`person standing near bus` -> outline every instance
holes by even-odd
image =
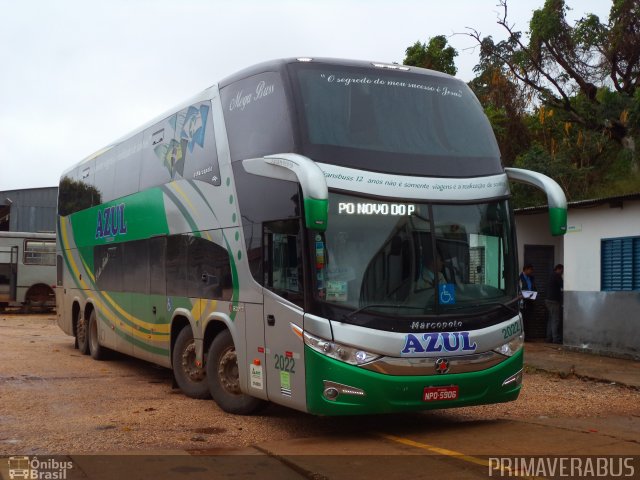
[[[559,344],[562,343],[560,330],[561,316],[561,311],[563,303],[563,272],[564,268],[562,264],[559,264],[554,267],[554,270],[549,280],[547,292],[547,298],[545,303],[549,313],[546,332],[547,342]]]
[[[537,288],[535,283],[534,268],[531,263],[526,263],[523,268],[519,276],[520,290],[523,294],[522,311],[524,325],[529,326],[531,325],[535,304],[535,297],[530,292],[537,292]]]

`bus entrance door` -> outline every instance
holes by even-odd
[[[19,253],[18,250],[18,246],[9,246],[11,247],[0,248],[0,306],[10,302],[15,301],[17,290],[17,265]]]

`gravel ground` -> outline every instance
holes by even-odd
[[[257,416],[244,417],[225,414],[210,400],[193,400],[171,388],[171,373],[167,370],[123,356],[99,363],[73,349],[73,339],[58,329],[54,315],[6,315],[0,315],[0,455],[56,454],[172,450],[203,450],[214,452],[253,445],[268,441],[377,430],[404,420],[434,423],[497,419],[532,419],[601,417],[605,415],[639,416],[640,392],[625,387],[531,372],[526,373],[523,391],[518,402],[407,415],[344,418],[316,417],[273,405]]]

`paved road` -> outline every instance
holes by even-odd
[[[2,456],[25,455],[42,463],[40,478],[96,479],[177,478],[283,478],[344,479],[489,478],[509,477],[516,457],[540,456],[548,462],[534,476],[551,476],[550,468],[563,457],[585,468],[591,455],[604,460],[611,473],[633,473],[640,478],[640,392],[632,388],[547,375],[539,372],[525,374],[525,389],[518,402],[492,406],[399,415],[335,418],[314,417],[273,405],[260,417],[238,417],[225,414],[209,401],[191,400],[171,389],[169,372],[126,357],[107,362],[95,362],[73,350],[73,339],[62,334],[48,317],[0,319],[0,478],[9,478],[8,463]],[[64,477],[49,476],[68,464]],[[90,451],[113,455],[89,456]],[[632,457],[634,463],[618,464]]]
[[[549,421],[487,421],[459,422],[428,415],[411,415],[382,418],[377,429],[364,428],[362,432],[335,432],[331,437],[299,438],[275,442],[267,442],[242,449],[226,450],[222,449],[181,452],[172,451],[134,456],[75,456],[55,457],[59,465],[70,461],[72,466],[65,475],[69,479],[182,479],[243,478],[292,479],[432,479],[436,478],[461,479],[509,478],[522,465],[514,462],[523,461],[536,471],[535,478],[553,477],[554,470],[561,477],[575,477],[582,473],[588,478],[613,478],[622,473],[633,478],[640,478],[640,445],[637,437],[640,421],[637,417],[630,423],[620,418],[618,424],[611,418],[600,424],[605,430],[594,429],[594,421],[565,422]],[[8,471],[0,466],[0,476],[8,479]],[[599,475],[590,475],[592,468],[600,468]],[[47,456],[40,456],[39,461],[49,461]]]

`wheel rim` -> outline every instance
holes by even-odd
[[[239,374],[237,360],[237,356],[234,348],[230,347],[225,350],[221,356],[218,366],[218,376],[221,384],[226,391],[232,394],[241,394],[239,383]]]
[[[205,376],[205,370],[201,368],[196,365],[196,353],[195,342],[192,342],[187,345],[183,351],[181,361],[182,368],[185,374],[190,380],[195,382],[199,382],[203,380]]]

